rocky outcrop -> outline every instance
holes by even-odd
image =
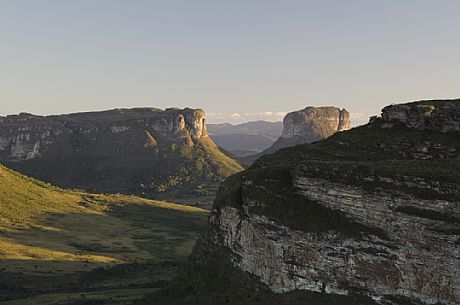
[[[349,112],[344,109],[340,109],[335,107],[306,107],[305,109],[289,113],[285,117],[283,121],[283,129],[282,138],[286,138],[299,137],[300,144],[309,143],[329,137],[336,132],[350,129]]]
[[[175,178],[181,170],[184,177],[188,175],[188,182],[199,181],[204,182],[209,180],[206,176],[217,182],[224,177],[241,169],[239,165],[219,151],[207,135],[205,111],[192,109],[174,109],[139,108],[135,109],[118,109],[109,111],[47,116],[38,116],[25,113],[0,118],[0,161],[12,168],[31,176],[60,186],[82,188],[97,192],[160,192],[168,188],[182,187],[186,182],[179,177]],[[207,168],[192,173],[193,161],[198,154],[204,154],[208,162]]]
[[[309,145],[302,145],[286,149],[260,159],[249,169],[226,180],[217,196],[208,228],[196,247],[190,263],[194,272],[187,274],[187,282],[196,283],[187,288],[199,297],[201,291],[217,294],[214,282],[200,278],[201,284],[194,282],[194,274],[200,273],[208,274],[226,264],[231,265],[236,278],[246,279],[250,275],[252,283],[263,284],[279,304],[460,304],[460,151],[460,132],[443,128],[428,130],[404,127],[399,124],[387,125],[392,120],[384,115],[371,123]],[[238,292],[249,283],[230,279],[222,281],[235,284],[227,289]],[[454,104],[455,108],[444,113],[443,117],[451,118],[460,105]],[[161,295],[163,299],[183,299],[187,292],[179,297],[172,297],[166,292]],[[247,304],[265,304],[254,299]],[[415,102],[410,107],[423,107]],[[244,297],[236,301],[246,304]],[[324,301],[329,295],[334,300]],[[358,302],[358,296],[367,298]],[[297,293],[292,300],[292,293]]]
[[[397,105],[393,105],[386,107],[382,110],[382,118],[390,124],[395,121],[399,122],[410,128],[422,130],[426,129],[437,130],[444,132],[453,131],[460,131],[460,100],[441,100],[437,101],[424,101]]]
[[[280,149],[313,142],[327,138],[337,132],[344,131],[350,129],[350,115],[348,111],[335,107],[306,107],[305,109],[288,113],[283,120],[283,131],[281,136],[269,148],[258,154],[244,158],[244,160],[247,164],[251,164],[256,160],[262,156],[274,153]]]

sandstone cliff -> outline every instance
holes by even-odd
[[[290,147],[302,144],[310,143],[324,139],[340,131],[344,131],[350,129],[350,113],[344,109],[333,107],[306,107],[305,109],[288,113],[283,120],[283,131],[281,137],[270,147],[261,153],[250,157],[245,160],[248,163],[252,163],[261,156],[271,154],[285,147]]]
[[[285,117],[283,121],[283,129],[282,138],[302,137],[305,142],[299,144],[309,143],[323,139],[335,133],[336,132],[350,129],[349,113],[344,109],[341,110],[335,107],[306,107],[305,109],[289,113]]]
[[[216,183],[227,176],[241,170],[240,165],[220,151],[208,137],[206,128],[204,111],[191,109],[171,109],[140,108],[136,109],[119,109],[107,111],[51,116],[38,116],[25,113],[0,118],[0,161],[12,168],[30,176],[64,187],[81,188],[95,192],[120,192],[150,195],[177,190],[193,191],[196,187],[204,188],[210,183]]]
[[[145,302],[155,304],[215,304],[205,298],[233,304],[423,304],[460,304],[460,133],[458,129],[460,101],[435,101],[391,106],[384,109],[381,118],[374,118],[371,123],[333,136],[313,144],[296,146],[259,159],[251,168],[226,180],[217,196],[208,229],[196,246],[188,267],[173,288],[152,296]],[[427,103],[432,120],[425,121]]]

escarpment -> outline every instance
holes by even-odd
[[[215,304],[205,299],[241,304],[460,304],[460,133],[455,127],[460,121],[456,114],[460,108],[460,101],[432,102],[431,117],[437,119],[422,124],[412,124],[412,111],[418,112],[427,102],[398,105],[384,108],[382,118],[375,118],[368,124],[315,143],[288,148],[261,158],[249,169],[226,180],[217,196],[208,228],[196,246],[188,267],[173,287],[146,299],[147,304]]]
[[[193,192],[197,189],[202,190],[212,183],[218,183],[221,179],[242,169],[238,163],[221,152],[208,137],[206,128],[204,111],[192,109],[174,109],[139,108],[135,109],[119,109],[107,111],[48,116],[38,116],[25,113],[0,118],[0,161],[12,168],[30,176],[49,182],[62,187],[81,188],[95,192],[118,192],[139,194],[148,196],[172,191]]]
[[[252,163],[261,156],[270,154],[275,152],[282,148],[295,146],[302,144],[310,143],[324,139],[340,131],[344,131],[350,129],[350,115],[348,111],[335,107],[305,107],[307,108],[289,113],[283,118],[283,131],[281,137],[270,147],[261,153],[257,155],[246,158],[246,163]]]

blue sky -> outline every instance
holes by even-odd
[[[119,107],[149,106],[162,108],[175,106],[204,108],[211,122],[231,121],[236,122],[265,118],[272,120],[280,119],[284,113],[311,105],[333,105],[345,108],[352,112],[355,123],[365,121],[369,115],[378,114],[383,105],[422,99],[460,97],[460,69],[460,1],[436,0],[299,1],[289,0],[177,1],[107,0],[0,0],[0,116],[24,111],[40,114],[50,114],[97,110]]]

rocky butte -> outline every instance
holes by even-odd
[[[252,163],[261,156],[270,154],[275,152],[282,148],[295,146],[296,145],[310,143],[324,139],[340,131],[344,131],[350,129],[350,115],[348,111],[335,107],[310,107],[297,111],[291,112],[286,115],[283,120],[283,131],[281,137],[270,147],[258,155],[252,156],[244,160],[248,163]]]
[[[79,113],[63,115],[40,116],[24,113],[0,118],[0,161],[11,168],[33,177],[62,187],[83,189],[94,192],[111,192],[134,193],[148,196],[157,194],[174,192],[187,193],[201,192],[212,184],[216,184],[229,175],[239,171],[243,168],[235,161],[219,150],[207,134],[204,111],[197,109],[180,109],[172,108],[164,110],[153,108],[138,108],[136,109],[118,109],[100,112]]]
[[[247,170],[228,178],[217,195],[207,229],[196,246],[188,266],[172,287],[145,299],[143,304],[301,304],[305,305],[432,304],[460,304],[460,100],[442,101],[424,101],[384,107],[381,117],[374,117],[369,124],[336,134],[316,143],[288,148],[262,158]]]

